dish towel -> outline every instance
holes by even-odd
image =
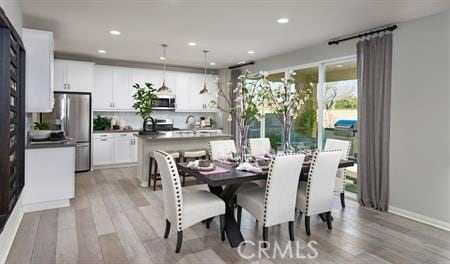
[[[245,162],[241,164],[235,169],[238,170],[252,172],[257,173],[261,173],[264,171],[260,168],[256,167],[251,164],[247,162]]]

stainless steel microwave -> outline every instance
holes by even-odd
[[[154,102],[153,109],[160,110],[175,110],[176,106],[176,102],[175,97],[174,95],[167,95],[159,94]]]

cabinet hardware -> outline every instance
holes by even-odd
[[[100,135],[100,137],[107,137],[107,135],[103,134],[104,135]]]
[[[100,139],[100,141],[107,141],[107,139]]]
[[[127,136],[127,134],[120,134],[120,136]]]

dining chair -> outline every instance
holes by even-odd
[[[250,152],[252,156],[263,156],[267,154],[270,154],[271,148],[271,146],[269,138],[253,138],[249,139]]]
[[[327,225],[330,230],[332,229],[331,218],[332,203],[334,191],[335,179],[338,167],[342,154],[341,150],[331,150],[329,151],[316,151],[314,154],[312,159],[307,182],[300,181],[298,189],[296,207],[300,212],[305,214],[305,227],[307,235],[311,236],[310,225],[310,215],[326,214]]]
[[[324,149],[325,151],[332,150],[341,150],[342,154],[341,159],[346,160],[348,160],[351,147],[351,141],[340,140],[332,139],[327,139],[325,145]],[[345,208],[345,194],[346,172],[346,168],[340,168],[342,169],[338,169],[336,176],[335,182],[335,186],[334,190],[335,192],[340,194],[340,199],[342,208]]]
[[[211,160],[217,160],[224,157],[229,155],[232,153],[237,153],[236,148],[234,140],[215,140],[209,142],[210,146],[210,154]]]
[[[164,238],[167,238],[170,232],[171,224],[174,224],[177,231],[177,241],[175,253],[179,253],[181,248],[183,236],[183,230],[193,225],[202,221],[216,216],[220,216],[220,223],[221,241],[225,240],[224,228],[225,202],[217,196],[207,191],[203,190],[188,192],[183,192],[181,186],[180,180],[176,164],[173,157],[164,151],[158,150],[154,150],[154,157],[159,165],[161,177],[163,194],[164,210],[166,224]]]
[[[271,161],[268,174],[266,185],[265,187],[249,189],[243,190],[237,194],[237,217],[239,227],[241,222],[242,208],[246,209],[249,212],[260,222],[263,224],[263,240],[266,245],[268,238],[268,228],[272,226],[287,222],[289,223],[289,230],[290,240],[294,241],[294,231],[295,209],[297,192],[297,188],[302,167],[305,156],[304,154],[296,154],[294,155],[285,155],[277,156]]]

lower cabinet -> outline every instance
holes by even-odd
[[[93,153],[93,166],[104,165],[108,165],[126,163],[130,163],[137,162],[137,148],[136,139],[133,135],[133,133],[98,133],[94,134]]]

